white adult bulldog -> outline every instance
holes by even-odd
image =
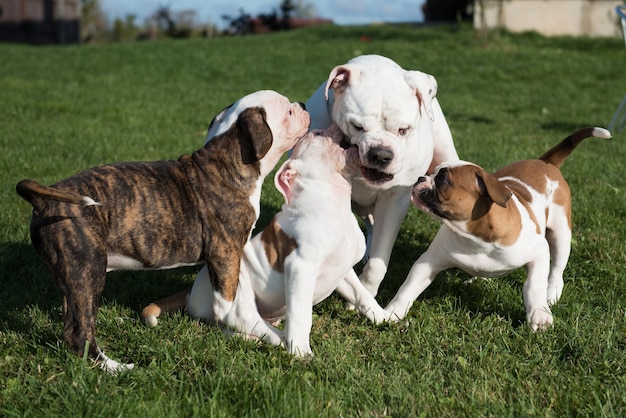
[[[367,261],[360,278],[367,289],[375,296],[386,273],[393,246],[409,206],[412,186],[420,176],[425,174],[444,161],[455,161],[459,159],[453,141],[451,133],[436,97],[437,85],[435,77],[419,71],[407,71],[390,59],[376,55],[363,55],[336,67],[331,71],[327,81],[323,83],[306,103],[306,108],[311,116],[310,129],[325,129],[335,121],[352,143],[357,145],[362,166],[360,171],[353,177],[352,196],[354,211],[365,219],[367,230]]]

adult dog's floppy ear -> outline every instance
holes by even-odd
[[[357,65],[349,64],[337,66],[330,72],[325,89],[325,99],[328,100],[329,96],[329,90],[332,89],[337,93],[341,93],[349,84],[360,76],[360,70]]]
[[[266,112],[262,107],[246,108],[238,117],[237,122],[238,137],[240,145],[242,160],[243,164],[250,164],[258,161],[264,157],[271,148],[273,141],[273,135],[271,129],[266,120]]]
[[[411,88],[415,89],[420,108],[423,107],[432,122],[434,119],[434,115],[432,107],[432,103],[437,93],[437,84],[436,80],[433,76],[419,71],[416,70],[412,71],[407,71],[405,77],[407,83]]]

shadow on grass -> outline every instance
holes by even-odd
[[[16,242],[0,243],[0,328],[31,336],[43,344],[57,342],[62,338],[60,332],[62,324],[62,294],[55,284],[49,271],[43,260],[39,257],[30,243]],[[113,301],[117,304],[137,312],[137,318],[142,308],[152,302],[174,294],[191,287],[194,279],[201,266],[194,266],[168,270],[138,271],[116,271],[108,273],[105,287],[102,296],[102,301]],[[266,205],[262,207],[262,215],[257,224],[258,230],[266,226],[277,209]],[[41,312],[47,317],[51,323],[58,323],[59,334],[37,325],[41,319]]]
[[[541,129],[548,131],[553,131],[560,135],[564,138],[570,133],[572,133],[581,128],[585,126],[584,124],[572,122],[560,121],[551,121],[540,125]]]
[[[484,318],[494,315],[505,318],[516,328],[525,325],[525,311],[522,295],[522,288],[525,275],[522,269],[503,277],[490,279],[482,278],[475,278],[459,269],[450,269],[438,274],[434,281],[418,298],[411,309],[419,309],[419,304],[425,300],[438,301],[449,304],[458,309],[469,311],[473,316]],[[412,264],[428,247],[427,236],[419,236],[415,241],[423,244],[416,244],[402,240],[398,240],[395,245],[386,279],[382,282],[377,298],[384,307],[393,297],[406,278]]]

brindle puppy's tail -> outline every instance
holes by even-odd
[[[92,199],[92,198],[75,193],[43,185],[33,180],[25,179],[16,184],[16,192],[33,206],[35,205],[35,199],[39,198],[48,200],[52,200],[86,206],[95,205],[101,205],[97,202]]]
[[[580,142],[589,137],[595,137],[607,139],[611,139],[611,133],[606,129],[598,127],[587,127],[579,130],[573,133],[540,157],[539,159],[555,166],[559,168],[566,158],[570,155]]]

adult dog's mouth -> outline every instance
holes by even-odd
[[[391,180],[395,177],[391,174],[387,173],[369,167],[361,166],[361,172],[364,178],[369,182],[376,185],[383,184]]]

